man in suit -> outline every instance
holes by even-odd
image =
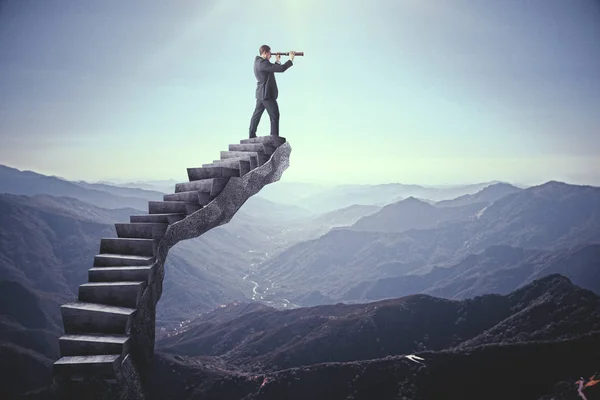
[[[290,58],[285,64],[281,65],[280,60],[280,55],[276,55],[276,60],[275,64],[270,62],[271,50],[268,45],[264,45],[259,48],[259,56],[256,56],[254,63],[254,73],[257,79],[256,98],[256,105],[251,120],[249,130],[249,137],[252,138],[256,137],[256,131],[262,115],[266,108],[270,118],[271,126],[270,136],[279,136],[279,120],[280,116],[279,109],[277,102],[278,94],[278,90],[274,72],[283,72],[293,65],[293,61],[295,54],[292,50],[290,53]]]

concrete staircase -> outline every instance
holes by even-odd
[[[99,252],[94,258],[93,267],[88,271],[89,283],[80,285],[77,301],[61,306],[61,311],[65,334],[59,340],[61,358],[53,364],[55,381],[61,382],[82,380],[89,376],[118,384],[119,365],[131,353],[133,362],[140,370],[153,358],[155,305],[160,295],[147,294],[149,285],[158,285],[162,294],[162,275],[158,272],[157,249],[169,226],[182,221],[206,207],[219,196],[231,178],[241,178],[268,162],[277,148],[286,142],[285,138],[265,136],[243,140],[238,144],[230,144],[228,150],[220,152],[220,159],[199,168],[187,168],[189,182],[175,184],[175,193],[164,195],[163,201],[150,201],[147,214],[131,215],[129,223],[115,223],[117,238],[101,238]]]

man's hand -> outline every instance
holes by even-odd
[[[275,62],[277,63],[281,63],[280,62],[281,55],[280,54],[276,54]]]
[[[294,51],[290,51],[289,54],[290,60],[293,61],[295,54],[295,52]]]

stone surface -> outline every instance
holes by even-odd
[[[65,333],[96,333],[119,334],[127,334],[134,322],[135,315],[138,310],[131,308],[112,306],[102,304],[79,302],[66,304],[61,306],[61,311]]]
[[[241,144],[252,143],[257,143],[270,144],[276,146],[276,147],[281,145],[286,142],[286,138],[284,137],[278,136],[274,136],[268,135],[270,136],[259,136],[254,138],[248,139],[244,139],[240,141]]]
[[[153,214],[131,215],[130,218],[130,223],[173,223],[182,219],[186,217],[186,213],[163,213],[159,214]]]
[[[95,256],[94,261],[94,267],[111,266],[134,266],[149,265],[155,262],[155,257],[147,256],[128,255],[116,254],[110,254],[99,254]]]
[[[70,356],[95,355],[126,355],[129,351],[129,335],[112,335],[90,334],[67,334],[59,338],[60,353],[64,357]]]
[[[229,144],[229,151],[236,152],[262,152],[270,156],[274,151],[275,147],[267,144],[257,143],[250,143],[246,144]]]
[[[100,249],[100,253],[129,255],[150,256],[154,256],[154,248],[155,242],[153,239],[141,238],[101,238]]]
[[[185,205],[185,201],[150,201],[148,209],[149,209],[149,214],[177,213],[181,213],[185,214],[186,210]]]
[[[120,364],[112,355],[104,355],[106,361],[116,361],[101,367],[115,370],[113,379],[102,378],[91,374],[79,380],[70,380],[68,374],[55,373],[55,385],[65,398],[116,399],[145,399],[143,388],[154,359],[156,305],[161,296],[164,276],[164,265],[169,249],[181,241],[197,237],[216,227],[227,223],[250,197],[259,192],[265,185],[278,181],[288,167],[291,148],[284,138],[265,138],[250,142],[270,144],[274,147],[282,143],[265,163],[248,171],[241,177],[212,178],[217,181],[222,180],[227,184],[212,197],[201,198],[199,202],[208,204],[182,219],[180,214],[166,215],[167,210],[159,207],[170,207],[167,202],[150,202],[150,212],[157,212],[152,216],[131,216],[130,223],[166,223],[168,218],[170,224],[163,232],[159,224],[158,230],[131,224],[119,225],[120,231],[127,235],[136,230],[143,231],[144,238],[155,239],[154,257],[148,257],[118,254],[100,254],[95,256],[94,268],[90,271],[90,277],[94,276],[96,281],[105,277],[111,280],[121,277],[148,274],[147,284],[140,286],[141,293],[134,296],[137,307],[133,309],[88,303],[72,303],[61,307],[67,333],[89,332],[87,341],[93,342],[92,333],[100,333],[128,335],[129,352]],[[110,291],[136,285],[132,282],[117,282],[110,283],[91,283],[83,286],[84,292],[89,291],[89,297],[101,297]],[[66,365],[67,360],[54,365],[59,371],[68,371],[76,366]],[[109,246],[131,245],[135,241],[113,240]],[[203,174],[195,168],[192,172],[198,178]],[[217,166],[211,166],[211,174],[217,174]],[[186,189],[188,184],[181,184],[180,189]]]
[[[121,307],[133,308],[137,308],[141,294],[146,285],[146,280],[142,281],[92,282],[84,284],[79,286],[79,300],[83,302],[103,304]]]
[[[53,383],[52,391],[56,398],[67,400],[142,400],[149,397],[144,391],[142,379],[138,372],[132,357],[127,354],[119,364],[120,356],[117,359],[113,354],[112,356],[103,356],[110,365],[107,369],[115,371],[111,373],[113,379],[105,379],[101,374],[97,374],[92,371],[89,373],[83,374],[75,380],[71,379],[71,375],[56,374]]]
[[[188,177],[190,181],[205,179],[213,178],[226,177],[240,177],[239,173],[239,169],[220,167],[207,167],[205,168],[188,168]]]
[[[144,281],[150,283],[150,273],[155,267],[151,265],[147,266],[131,266],[109,267],[95,267],[90,269],[88,273],[88,278],[89,282],[108,282],[131,281]]]
[[[154,223],[143,222],[139,223],[115,223],[115,227],[118,238],[135,238],[160,239],[164,234],[168,225],[167,223]]]

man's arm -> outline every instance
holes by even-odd
[[[258,70],[258,71],[263,72],[283,72],[293,65],[292,61],[290,60],[286,61],[286,63],[282,65],[280,64],[271,64],[268,60],[264,59],[259,63]]]

